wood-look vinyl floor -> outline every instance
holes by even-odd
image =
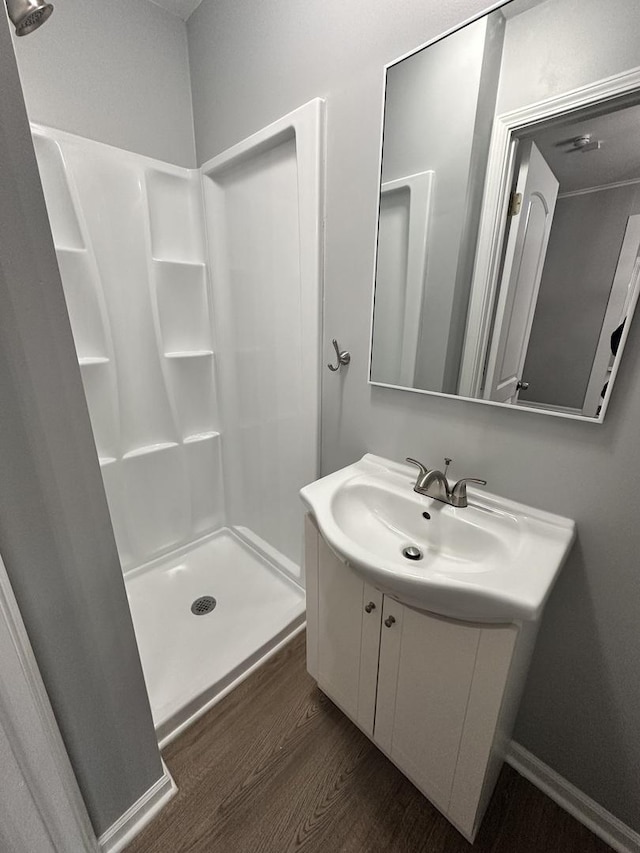
[[[609,853],[611,849],[510,768],[505,766],[474,847],[470,845],[373,745],[320,691],[306,672],[304,635],[298,637],[202,718],[165,750],[164,757],[180,790],[176,797],[127,849],[127,853],[398,853]]]

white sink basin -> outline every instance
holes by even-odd
[[[576,534],[574,521],[470,488],[468,492],[469,506],[459,509],[415,493],[416,468],[367,454],[358,462],[301,489],[301,497],[314,516],[324,538],[337,555],[381,591],[409,605],[454,618],[478,621],[537,620]],[[420,549],[422,558],[414,562],[402,554],[409,545]]]

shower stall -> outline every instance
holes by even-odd
[[[318,474],[319,352],[322,199],[321,194],[322,102],[316,99],[195,170],[189,170],[46,127],[32,125],[34,143],[96,445],[158,737],[162,746],[304,625],[305,602],[302,563],[302,513],[297,490]]]

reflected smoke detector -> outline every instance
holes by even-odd
[[[591,134],[586,134],[576,137],[572,141],[573,149],[578,151],[587,152],[600,149],[602,141],[598,139],[594,140]]]
[[[52,4],[41,0],[6,0],[7,9],[9,17],[15,27],[16,36],[25,36],[37,29],[49,18],[52,13],[54,8]]]

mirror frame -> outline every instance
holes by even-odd
[[[478,315],[481,325],[472,342],[476,354],[487,345],[490,335],[491,311],[499,284],[501,250],[504,242],[507,217],[507,201],[516,160],[517,133],[554,118],[625,96],[637,94],[640,102],[640,65],[629,70],[513,111],[495,116],[490,143],[467,318],[467,333],[472,314]],[[383,147],[385,120],[387,74],[392,67],[508,4],[512,0],[499,0],[484,10],[385,65],[383,70],[382,105],[378,169],[378,204],[376,214],[368,370],[368,385],[493,406],[505,410],[528,412],[599,425],[604,421],[632,322],[625,325],[599,414],[593,417],[534,406],[508,404],[462,394],[453,394],[375,381],[372,377],[374,320],[382,182]],[[460,376],[470,387],[478,383],[478,374],[467,366],[465,376],[464,356]],[[633,318],[639,295],[637,290],[630,305],[629,317]]]

